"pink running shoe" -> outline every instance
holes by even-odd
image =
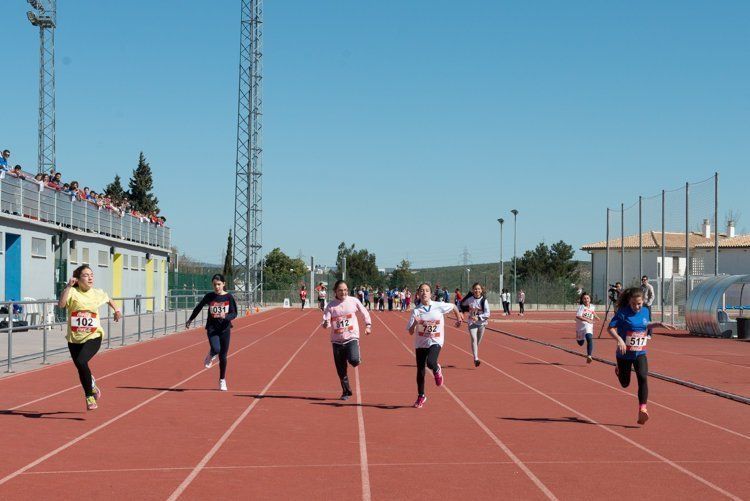
[[[638,418],[637,423],[640,425],[644,425],[647,421],[649,419],[649,415],[647,410],[645,406],[643,406],[639,408]]]
[[[435,381],[435,385],[439,387],[443,385],[444,379],[442,372],[442,368],[443,367],[439,366],[437,371],[434,374]]]
[[[413,406],[415,408],[422,408],[427,399],[428,398],[424,395],[419,395],[416,400]]]

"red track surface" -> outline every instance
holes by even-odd
[[[374,334],[361,340],[363,365],[351,373],[356,399],[341,403],[327,333],[318,327],[320,313],[276,310],[238,321],[233,333],[228,373],[229,392],[217,392],[217,368],[202,369],[206,334],[198,330],[99,354],[91,364],[104,393],[99,410],[86,413],[73,365],[66,363],[0,380],[3,455],[0,461],[0,499],[170,499],[252,499],[263,498],[318,499],[482,499],[521,498],[598,499],[603,498],[694,499],[749,498],[750,416],[747,406],[665,382],[651,379],[650,422],[644,427],[637,426],[635,388],[619,389],[611,367],[598,363],[587,365],[575,355],[489,332],[480,347],[483,366],[474,369],[465,330],[449,328],[441,360],[447,380],[444,389],[427,382],[428,403],[420,410],[409,407],[416,395],[414,359],[403,313],[375,314]],[[653,371],[661,355],[653,351]]]

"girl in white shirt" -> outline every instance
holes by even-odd
[[[468,312],[469,316],[467,322],[471,340],[471,344],[475,367],[478,367],[481,363],[478,357],[478,347],[481,342],[490,314],[489,303],[486,299],[483,286],[479,282],[472,284],[472,294],[467,295],[460,303],[460,308],[462,312]]]
[[[438,357],[444,342],[445,331],[444,326],[444,315],[453,311],[456,317],[455,323],[458,328],[463,321],[463,315],[454,304],[442,302],[433,302],[430,284],[422,283],[417,290],[417,296],[421,303],[412,312],[407,327],[410,334],[414,336],[417,371],[418,396],[414,404],[414,408],[421,408],[427,400],[424,390],[425,365],[433,371],[436,385],[442,386],[444,379],[441,368],[438,362]]]
[[[595,306],[591,302],[591,298],[588,293],[583,292],[580,297],[579,306],[576,313],[576,340],[579,346],[583,346],[585,340],[587,344],[587,363],[592,363],[594,319],[600,319],[595,312]]]

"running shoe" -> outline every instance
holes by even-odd
[[[479,367],[481,363],[480,360],[476,359],[474,361],[474,365],[475,367]]]
[[[422,408],[428,398],[424,395],[419,395],[416,400],[413,406],[415,408]]]
[[[86,398],[86,407],[88,411],[94,410],[98,408],[98,405],[95,397],[94,396],[90,396]]]
[[[649,419],[649,415],[647,410],[645,406],[640,408],[639,409],[638,418],[637,423],[640,425],[644,425],[647,421]]]
[[[209,351],[205,358],[204,359],[204,364],[205,368],[210,368],[212,365],[217,356],[218,355],[213,355],[213,357],[211,353],[211,349]]]
[[[102,393],[100,389],[96,384],[94,376],[92,374],[92,389],[94,393],[94,398],[98,401],[101,397],[101,393]]]
[[[224,379],[220,379],[219,384],[219,390],[222,391],[227,391],[227,387],[226,380]]]
[[[340,400],[345,401],[349,399],[351,395],[350,393],[346,392],[345,392],[341,394]]]
[[[592,363],[592,356],[588,356],[587,355],[586,360],[588,364]]]
[[[434,373],[435,382],[436,386],[440,387],[441,386],[443,385],[444,379],[441,366],[438,366],[438,370]]]

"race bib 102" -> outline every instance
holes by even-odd
[[[70,324],[71,330],[75,333],[91,333],[96,331],[100,326],[99,319],[97,313],[93,313],[88,311],[75,311],[70,313]]]
[[[648,341],[647,332],[643,331],[637,332],[627,332],[625,342],[628,351],[641,351],[645,349]]]

